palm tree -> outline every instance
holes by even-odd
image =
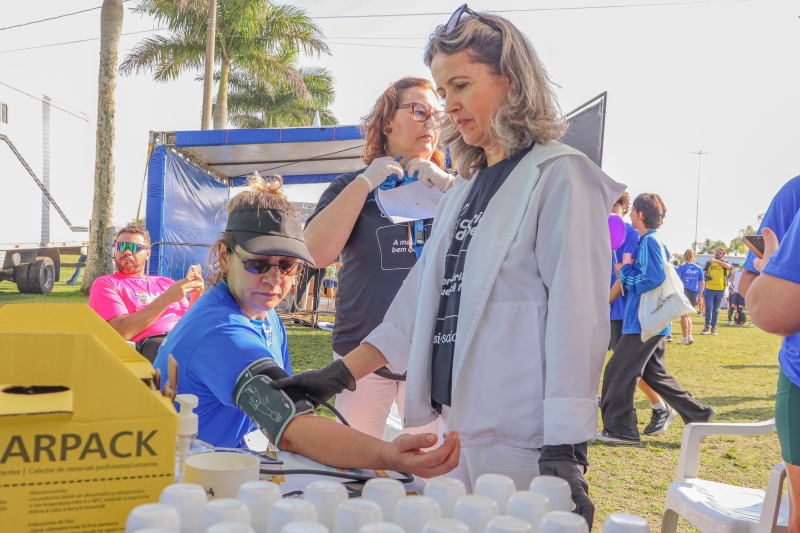
[[[113,155],[115,135],[115,92],[118,55],[118,46],[122,28],[124,12],[121,0],[104,0],[101,9],[100,63],[98,85],[98,105],[96,139],[96,153],[94,193],[87,266],[81,288],[82,293],[88,293],[95,279],[111,272],[111,266],[113,237],[114,163]]]
[[[283,55],[286,64],[296,69],[308,93],[308,97],[298,91],[295,86],[284,79],[280,79],[273,83],[266,83],[255,80],[239,69],[232,69],[228,81],[229,85],[228,106],[230,113],[230,122],[240,128],[251,128],[298,126],[306,126],[311,124],[317,111],[322,124],[336,124],[336,118],[328,108],[335,98],[334,78],[327,69],[319,67],[297,68],[297,51],[286,50]]]
[[[230,71],[233,66],[255,80],[273,83],[280,79],[294,87],[305,97],[309,96],[299,72],[283,61],[283,50],[289,49],[311,54],[330,53],[320,29],[303,10],[298,7],[272,4],[267,0],[219,0],[217,12],[215,56],[220,65],[218,90],[214,112],[214,129],[224,129],[227,122],[227,100]],[[136,45],[120,66],[120,72],[125,75],[151,70],[156,81],[165,81],[177,78],[182,72],[202,69],[204,64],[207,5],[207,0],[141,0],[133,12],[143,15],[150,15],[159,23],[167,26],[171,31],[170,35],[146,38]]]

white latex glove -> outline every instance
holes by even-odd
[[[404,170],[400,164],[390,157],[386,156],[375,159],[357,178],[363,179],[369,186],[372,191],[387,179],[388,176],[395,174],[401,178],[404,174]]]
[[[449,174],[435,164],[430,161],[415,157],[408,162],[406,169],[408,176],[412,176],[418,171],[417,179],[429,188],[435,186],[443,192],[447,191],[451,186],[455,178]]]

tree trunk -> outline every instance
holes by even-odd
[[[81,289],[84,294],[88,293],[95,279],[112,271],[113,243],[114,162],[113,155],[115,135],[115,101],[114,96],[118,63],[118,47],[124,15],[122,0],[104,0],[101,11],[101,30],[100,63],[98,83],[98,101],[94,193],[87,266]]]
[[[227,124],[228,109],[227,108],[227,98],[228,80],[230,68],[230,63],[223,60],[221,66],[220,78],[217,97],[214,105],[213,124],[213,129],[225,129]]]

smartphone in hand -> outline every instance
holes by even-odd
[[[742,237],[744,244],[759,258],[763,258],[764,250],[764,240],[762,236],[758,235],[747,235]]]

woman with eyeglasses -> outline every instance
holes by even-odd
[[[443,170],[444,154],[438,150],[438,125],[441,115],[439,100],[431,81],[419,78],[404,78],[392,83],[378,99],[362,123],[365,139],[363,161],[368,167],[337,177],[322,195],[314,213],[308,220],[304,234],[307,247],[317,267],[325,267],[341,256],[343,265],[338,275],[339,286],[336,298],[336,318],[333,331],[334,361],[357,348],[366,335],[379,325],[391,302],[416,261],[424,241],[411,223],[394,224],[382,214],[375,201],[373,191],[393,174],[400,178],[416,175],[420,181],[446,192],[454,179]],[[393,402],[397,402],[400,419],[404,416],[405,373],[395,373],[384,367],[358,381],[356,391],[345,390],[336,397],[336,407],[354,428],[382,439]],[[438,431],[436,420],[420,428],[414,428],[412,432]],[[423,223],[425,234],[430,235],[431,220]]]
[[[302,392],[289,389],[286,396],[275,396],[276,391],[265,385],[270,380],[288,376],[292,372],[285,328],[274,309],[288,292],[300,265],[312,261],[303,241],[301,219],[282,191],[280,178],[266,180],[256,175],[248,180],[252,190],[238,194],[229,202],[227,228],[210,250],[211,273],[209,281],[212,285],[170,333],[160,350],[153,366],[164,376],[169,375],[169,356],[174,357],[178,365],[177,394],[195,394],[198,398],[199,438],[218,447],[245,447],[244,436],[258,427],[282,450],[295,452],[327,465],[342,468],[386,469],[410,472],[423,476],[437,475],[451,470],[457,464],[459,451],[457,434],[435,451],[427,453],[420,451],[437,443],[436,434],[408,435],[389,444],[315,415],[314,405]]]
[[[471,485],[482,473],[493,472],[510,476],[523,491],[535,475],[556,475],[568,481],[578,511],[591,526],[594,510],[583,475],[586,464],[586,444],[597,432],[598,387],[610,335],[608,297],[611,255],[607,219],[612,206],[626,188],[608,177],[583,154],[558,142],[566,128],[545,70],[526,35],[505,18],[469,10],[465,5],[431,35],[425,57],[450,120],[443,125],[442,143],[449,147],[460,177],[438,205],[433,234],[380,325],[337,365],[274,382],[274,387],[299,386],[321,397],[330,396],[347,375],[357,380],[384,365],[394,372],[407,372],[405,424],[412,427],[425,425],[441,416],[450,431],[459,430],[463,447],[459,468],[453,473]]]

